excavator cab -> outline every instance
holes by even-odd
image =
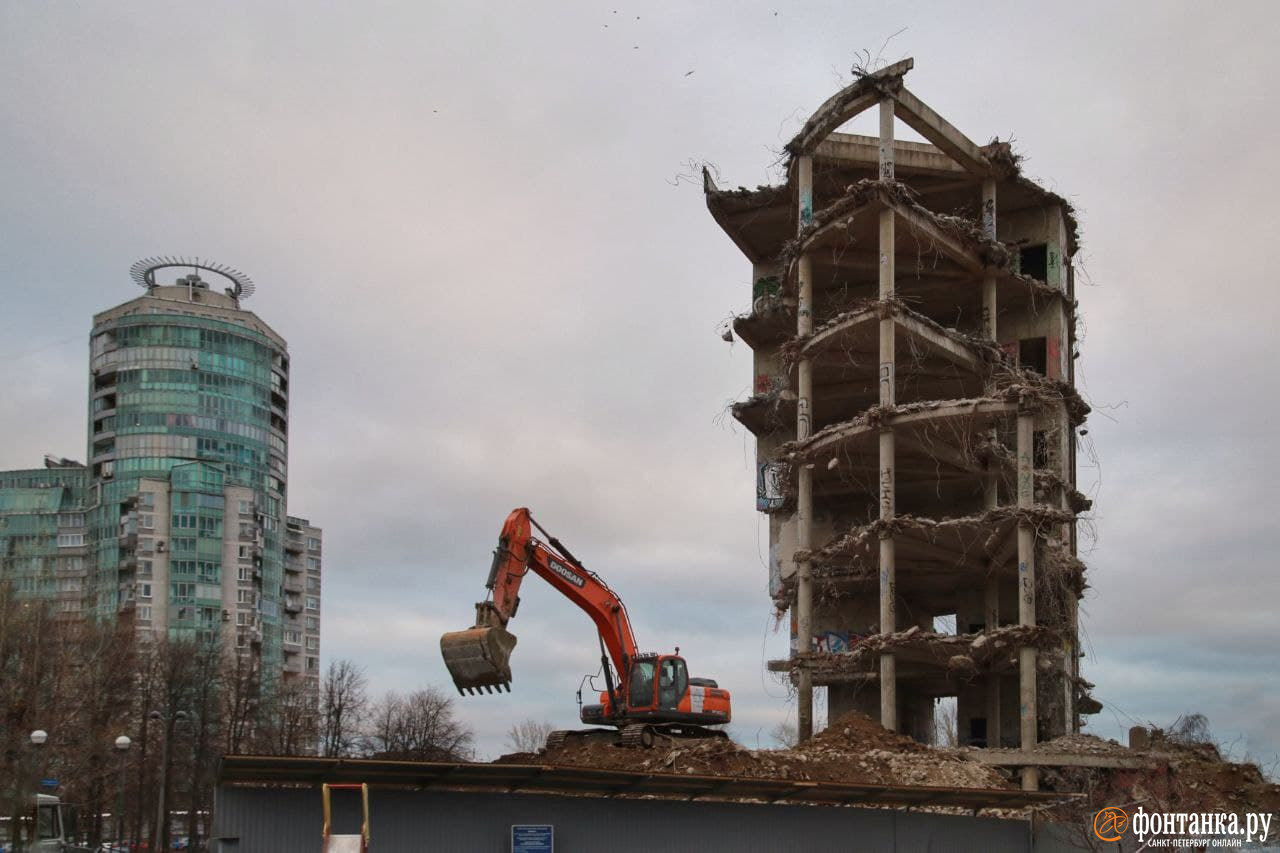
[[[637,658],[632,664],[629,682],[628,711],[676,710],[688,687],[687,665],[683,658],[673,655],[661,656],[649,656]]]

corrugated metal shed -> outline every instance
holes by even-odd
[[[321,805],[319,782],[370,782],[372,853],[391,851],[509,851],[513,824],[554,825],[557,852],[606,850],[615,853],[675,850],[778,851],[846,850],[959,852],[964,851],[1016,850],[1052,853],[1076,849],[1061,843],[1060,833],[1017,820],[931,814],[888,808],[852,808],[848,804],[876,802],[918,805],[941,798],[969,808],[979,808],[977,794],[1008,795],[1006,806],[1014,801],[1048,803],[1061,796],[1008,791],[1003,792],[851,786],[799,786],[785,781],[725,779],[512,765],[484,765],[249,757],[224,758],[215,810],[215,850],[242,853],[313,853],[320,849]],[[335,800],[335,832],[352,832],[359,819],[355,798]],[[722,802],[709,798],[753,795],[758,802]],[[825,801],[827,806],[799,804],[799,796]]]

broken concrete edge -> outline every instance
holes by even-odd
[[[785,149],[792,157],[804,155],[852,117],[847,112],[850,105],[873,96],[872,102],[884,97],[892,97],[902,86],[903,77],[913,68],[914,60],[909,58],[873,72],[861,74],[855,81],[830,97],[816,109],[793,139],[786,144]]]
[[[1018,187],[1038,196],[1044,201],[1061,207],[1068,234],[1068,244],[1064,250],[1064,257],[1070,261],[1077,253],[1081,244],[1079,217],[1074,204],[1063,196],[1042,186],[1022,173],[1021,168],[1022,156],[1013,151],[1010,143],[997,137],[981,149],[1004,179],[1014,181]],[[714,216],[763,209],[791,197],[791,180],[779,185],[760,185],[754,190],[742,187],[731,190],[721,190],[715,184],[705,166],[703,170],[705,203]],[[813,223],[817,224],[824,212],[828,218],[838,214],[839,205],[848,204],[847,197],[815,213]],[[1016,275],[1011,277],[1023,280],[1051,293],[1062,293],[1044,283],[1026,276]],[[962,230],[967,232],[969,220],[958,217],[948,217],[966,225]],[[977,226],[978,235],[982,236],[981,227]],[[940,216],[924,208],[933,216]],[[910,199],[914,207],[920,206]]]
[[[830,205],[814,213],[812,221],[782,247],[777,260],[789,281],[795,277],[795,263],[827,229],[849,224],[867,206],[877,203],[893,209],[901,216],[914,216],[937,230],[938,234],[957,241],[959,250],[969,253],[973,273],[983,269],[1008,270],[1014,256],[1009,246],[986,236],[979,222],[955,215],[937,213],[919,203],[915,192],[905,184],[892,179],[863,179],[848,187],[845,194]]]
[[[1071,427],[1081,424],[1091,410],[1073,387],[1065,382],[1038,376],[1028,371],[1010,371],[994,376],[995,386],[989,394],[976,398],[921,401],[890,406],[872,406],[856,417],[827,426],[802,441],[782,443],[772,461],[794,464],[814,464],[820,461],[817,456],[831,451],[822,445],[846,432],[851,435],[893,426],[894,418],[947,409],[946,417],[970,415],[979,407],[1016,406],[1016,411],[1034,411],[1050,405],[1065,404]]]
[[[886,519],[878,519],[868,524],[855,527],[821,548],[808,551],[796,551],[793,557],[797,561],[808,560],[817,568],[836,558],[850,553],[859,546],[865,546],[884,537],[909,532],[935,533],[949,529],[973,528],[980,529],[1004,521],[1030,524],[1037,531],[1047,531],[1055,525],[1070,523],[1078,519],[1077,513],[1045,504],[1036,504],[1029,507],[1010,505],[999,506],[974,515],[955,518],[933,519],[905,514]],[[1074,557],[1075,563],[1060,562],[1055,568],[1084,570],[1084,564]]]
[[[814,356],[813,343],[842,326],[852,326],[866,320],[896,317],[909,319],[966,349],[975,361],[994,364],[1007,359],[1007,355],[993,342],[946,327],[914,310],[901,297],[889,296],[861,300],[852,307],[827,319],[815,327],[810,335],[796,335],[783,342],[779,348],[779,355],[789,370],[802,356]]]
[[[753,189],[742,187],[730,190],[717,188],[708,168],[703,166],[703,184],[704,194],[708,207],[712,212],[735,213],[767,207],[788,196],[789,188],[788,184],[772,185],[760,185]]]
[[[1073,203],[1059,194],[1042,186],[1038,183],[1022,174],[1020,170],[1009,177],[1020,187],[1042,197],[1046,202],[1059,205],[1061,207],[1064,220],[1067,226],[1068,245],[1063,252],[1064,257],[1068,260],[1072,259],[1078,252],[1081,245],[1080,226],[1077,212]]]
[[[766,393],[757,393],[746,399],[730,404],[729,410],[733,417],[753,434],[757,436],[770,434],[794,424],[794,408],[796,401],[796,394],[789,390],[774,390]]]
[[[968,664],[953,662],[955,657],[966,657],[972,665],[980,658],[987,662],[996,655],[1028,646],[1047,651],[1060,649],[1066,634],[1064,630],[1042,626],[1009,625],[978,633],[954,635],[927,631],[916,626],[888,634],[872,634],[859,638],[849,651],[796,653],[786,660],[788,671],[801,668],[834,673],[856,669],[863,664],[878,665],[878,656],[882,651],[911,649],[938,654],[937,665],[953,670],[967,669]]]
[[[790,336],[796,324],[795,298],[777,294],[759,297],[753,300],[752,311],[734,316],[733,331],[754,350],[773,344],[780,344]]]

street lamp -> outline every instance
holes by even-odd
[[[169,840],[165,832],[167,828],[166,791],[167,783],[166,778],[170,756],[173,728],[189,719],[185,711],[178,710],[169,717],[154,709],[148,716],[153,721],[164,722],[161,760],[159,778],[159,793],[155,829],[151,841],[153,850],[165,850],[169,848]]]
[[[126,764],[127,754],[132,742],[128,736],[122,735],[115,739],[114,746],[120,756],[120,782],[117,801],[116,832],[116,843],[122,842],[124,833],[124,806],[126,779]]]
[[[34,751],[38,755],[48,740],[48,733],[40,728],[30,732],[29,739]],[[39,790],[39,777],[41,770],[38,756],[34,761],[35,766],[33,770],[36,777],[36,790]],[[27,777],[20,766],[19,773],[20,785],[25,786]],[[20,811],[25,810],[26,795],[20,792],[19,797],[24,807],[20,807]],[[36,812],[37,822],[31,826],[31,833],[38,833],[38,811]],[[20,831],[19,827],[14,826],[14,837],[17,838]]]

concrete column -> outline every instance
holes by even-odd
[[[988,747],[1001,747],[1001,694],[999,677],[991,673],[986,684]],[[982,336],[993,343],[998,342],[997,329],[997,302],[996,277],[988,274],[983,280],[982,299]],[[989,574],[984,587],[986,631],[990,632],[999,628],[999,588],[997,574],[1002,567],[994,564],[988,564]],[[997,239],[997,215],[996,180],[987,177],[982,184],[982,226],[984,234],[991,239]],[[998,506],[999,463],[988,460],[984,482],[984,506],[988,511]],[[996,432],[993,428],[987,436],[994,445],[996,439]]]
[[[999,675],[989,674],[986,683],[987,746],[993,748],[1001,747],[1001,696]],[[987,632],[993,631],[999,627],[1000,612],[999,603],[999,587],[995,574],[991,573],[984,584],[984,618]]]
[[[997,307],[996,288],[996,279],[994,275],[988,275],[984,278],[982,294],[983,299],[982,314],[983,334],[988,340],[997,341],[996,328]],[[996,181],[992,178],[988,178],[983,181],[982,192],[982,224],[984,235],[993,240],[997,239],[996,196]]]
[[[1036,687],[1037,683],[1036,664],[1037,653],[1035,646],[1023,646],[1019,651],[1020,711],[1020,748],[1028,752],[1035,747],[1037,736]],[[1018,577],[1019,625],[1024,626],[1036,626],[1035,570],[1034,557],[1035,533],[1033,526],[1025,521],[1018,524]],[[1031,508],[1034,499],[1033,460],[1034,420],[1031,414],[1019,412],[1017,420],[1017,500],[1019,508]],[[1038,790],[1038,767],[1024,767],[1022,771],[1022,787],[1026,790]]]
[[[797,233],[812,222],[813,212],[813,194],[812,190],[813,178],[813,159],[811,155],[803,155],[797,159],[797,183],[799,206],[797,221]]]
[[[880,575],[879,580],[880,605],[879,612],[881,634],[896,631],[896,545],[893,535],[882,534],[879,544]],[[879,405],[889,407],[896,405],[895,380],[895,326],[893,317],[886,312],[879,324]],[[895,438],[890,428],[881,432],[879,438],[879,515],[882,520],[891,520],[896,513]],[[895,221],[893,211],[882,210],[879,219],[879,297],[885,300],[895,294]],[[897,732],[896,659],[891,651],[880,656],[881,725]],[[893,151],[894,135],[894,103],[891,97],[880,101],[879,175],[882,180],[892,180],[895,176]]]
[[[810,560],[805,559],[797,563],[797,653],[803,655],[812,651],[813,622],[813,592]],[[797,548],[804,551],[812,548],[813,491],[811,466],[802,464],[798,473],[796,525]],[[813,294],[812,261],[805,253],[798,261],[798,280],[797,333],[802,339],[813,333]],[[798,363],[797,440],[803,441],[812,434],[812,362],[805,357]],[[813,734],[813,696],[812,673],[805,665],[798,671],[797,732],[800,742],[808,740]],[[812,221],[812,156],[799,157],[797,165],[799,204],[797,233]]]

